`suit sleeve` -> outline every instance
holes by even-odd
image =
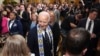
[[[19,19],[17,22],[18,22],[18,30],[19,34],[23,35],[23,28],[21,23]]]
[[[82,21],[80,21],[77,26],[78,27],[82,27]]]
[[[26,12],[24,12],[23,16],[22,14],[23,20],[24,21],[28,21],[29,19],[28,13]]]
[[[54,43],[54,48],[56,52],[57,47],[60,37],[60,29],[58,23],[55,23],[55,27],[54,25],[52,32],[53,31]]]
[[[34,33],[32,31],[34,30],[30,30],[29,34],[28,32],[27,40],[27,44],[32,54],[33,52],[34,54],[34,35],[33,37]]]
[[[65,18],[61,24],[61,29],[67,30],[70,29],[69,21],[68,18]]]
[[[98,18],[97,22],[98,20],[97,27],[97,32],[96,36],[100,38],[100,20]]]

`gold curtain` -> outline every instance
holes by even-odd
[[[74,1],[76,5],[77,4],[79,3],[79,0],[48,0],[48,3],[55,3],[53,2],[60,3],[64,3],[65,2],[70,3],[70,1]],[[36,3],[39,3],[43,0],[29,0],[29,3],[34,3],[32,2]],[[10,0],[6,0],[8,1]],[[98,0],[98,1],[99,1],[100,0]]]

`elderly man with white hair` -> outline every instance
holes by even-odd
[[[49,25],[50,18],[50,14],[49,16],[48,12],[43,11],[39,13],[38,18],[38,24],[31,30],[30,31],[28,35],[27,42],[29,48],[32,53],[35,53],[35,56],[53,56],[54,55],[53,52],[54,54],[53,50],[54,52],[53,45],[53,36],[52,31]]]

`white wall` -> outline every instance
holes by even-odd
[[[2,4],[4,0],[0,0],[0,4]]]

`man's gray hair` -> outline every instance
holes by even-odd
[[[38,16],[47,16],[48,17],[48,21],[50,21],[50,16],[48,12],[44,11],[40,12]]]

